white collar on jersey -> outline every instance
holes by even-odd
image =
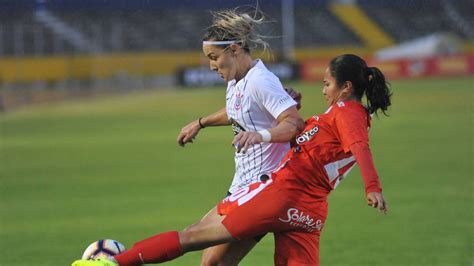
[[[259,69],[267,69],[263,62],[260,58],[258,58],[253,61],[254,64],[253,65],[246,74],[239,82],[247,80],[249,76],[254,70]],[[228,83],[229,87],[231,85],[236,85],[237,83],[235,79],[231,80]]]

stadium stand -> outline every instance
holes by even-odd
[[[174,86],[182,69],[200,67],[208,69],[200,53],[201,39],[206,27],[211,23],[210,11],[236,7],[236,1],[208,0],[165,0],[155,1],[143,0],[121,1],[85,0],[28,0],[0,1],[0,98],[0,102],[7,110],[11,106],[22,105],[37,97],[27,97],[21,93],[52,93],[45,98],[65,98],[94,90],[123,90]],[[294,4],[294,48],[292,53],[283,50],[282,2],[273,0],[258,0],[258,6],[265,14],[269,23],[262,25],[261,33],[273,37],[268,40],[273,53],[256,55],[271,63],[279,62],[293,65],[302,79],[311,80],[319,77],[322,67],[317,61],[343,53],[355,53],[370,58],[379,49],[399,44],[434,33],[447,32],[459,39],[465,55],[439,63],[438,69],[444,73],[467,73],[474,61],[474,6],[471,0],[400,0],[396,1],[366,0],[287,0]],[[392,76],[406,76],[408,72],[388,64]],[[255,8],[256,0],[239,0],[238,5],[244,8]]]
[[[399,42],[411,40],[418,37],[427,35],[438,32],[450,32],[455,34],[462,38],[470,40],[474,40],[474,36],[466,32],[474,30],[474,18],[472,15],[474,11],[474,6],[470,0],[448,1],[387,1],[360,0],[359,4],[370,17],[374,20]],[[465,25],[463,30],[460,24]]]
[[[361,45],[360,40],[358,40],[354,33],[344,26],[329,10],[327,6],[297,6],[294,11],[299,15],[295,19],[296,28],[295,45],[299,47],[329,46],[336,45]]]
[[[116,52],[135,51],[182,50],[196,50],[206,26],[210,24],[211,18],[208,10],[203,9],[177,8],[170,12],[166,9],[153,9],[125,10],[110,10],[106,9],[92,10],[48,10],[47,14],[52,17],[51,20],[67,25],[72,29],[80,33],[95,46],[99,47],[98,51]],[[1,17],[0,39],[1,45],[0,55],[14,55],[18,56],[29,55],[68,54],[89,52],[88,50],[79,48],[67,36],[54,30],[43,22],[38,24],[37,14],[33,10],[23,11],[2,12]],[[295,6],[295,26],[296,30],[295,43],[297,47],[307,47],[352,44],[356,45],[360,44],[355,35],[341,24],[329,11],[325,6],[319,5]],[[281,48],[281,26],[279,22],[280,8],[273,6],[264,10],[271,22],[264,25],[261,31],[272,37],[269,41],[272,47],[277,50]]]
[[[0,56],[7,56],[46,55],[55,54],[72,53],[76,51],[71,44],[56,34],[43,24],[39,23],[35,20],[35,11],[31,10],[19,10],[11,12],[7,10],[2,10],[0,13]]]
[[[89,5],[74,7],[54,0],[47,9],[43,18],[38,18],[38,9],[33,4],[27,5],[28,1],[24,1],[24,6],[3,9],[0,13],[0,56],[50,55],[55,54],[135,52],[171,50],[196,50],[205,27],[210,23],[209,9],[213,2],[208,0],[208,5],[182,4],[174,7],[172,11],[165,5],[158,5],[151,8],[141,8],[140,3],[126,8],[114,6],[93,8]],[[407,41],[417,37],[441,31],[454,33],[466,40],[474,41],[474,8],[470,0],[444,1],[390,1],[358,0],[360,7],[397,42]],[[327,1],[301,1],[295,8],[295,45],[302,48],[341,45],[363,46],[360,39],[331,13]],[[275,50],[281,49],[281,41],[280,6],[263,1],[262,8],[271,20],[276,22],[264,25],[262,31],[273,37],[269,42]],[[53,24],[61,24],[71,30],[61,32],[60,27]],[[90,44],[89,48],[79,45],[82,39]],[[66,36],[72,32],[76,32],[76,36]],[[170,5],[171,1],[162,1]],[[86,1],[94,3],[101,1]]]

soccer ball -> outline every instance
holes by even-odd
[[[123,252],[125,249],[124,245],[117,241],[110,239],[103,239],[95,242],[89,245],[84,252],[82,256],[82,259],[89,259],[106,258],[110,256],[114,256]]]

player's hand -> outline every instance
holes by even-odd
[[[290,87],[284,87],[285,91],[297,102],[297,106],[296,107],[298,111],[301,107],[301,104],[302,94]]]
[[[181,130],[177,138],[177,141],[179,145],[183,147],[187,143],[192,143],[196,136],[199,132],[201,128],[198,121],[197,120],[190,123],[181,129]]]
[[[376,208],[381,212],[382,212],[385,214],[389,213],[388,212],[388,207],[386,202],[384,198],[382,193],[378,192],[369,192],[366,196],[368,205],[374,208]]]
[[[242,131],[237,134],[234,138],[232,144],[236,149],[238,153],[239,152],[245,153],[251,145],[255,144],[260,143],[263,141],[262,136],[257,132]]]

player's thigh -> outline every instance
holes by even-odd
[[[230,243],[223,244],[205,249],[202,256],[201,263],[202,266],[231,266],[238,265],[240,261],[244,258],[257,243],[256,239],[248,239]]]
[[[217,223],[221,223],[224,217],[218,214],[217,211],[217,207],[214,207],[206,213],[199,221],[184,229],[187,230],[193,229],[197,227],[202,227],[208,225]]]
[[[291,231],[287,232],[275,233],[275,252],[274,261],[276,266],[319,266],[319,246],[320,234],[319,232],[315,233]]]
[[[184,229],[180,234],[180,240],[183,247],[186,251],[190,251],[195,250],[206,248],[210,246],[235,241],[230,234],[221,222],[222,222],[223,217],[217,214],[216,208],[213,208],[198,222]]]

